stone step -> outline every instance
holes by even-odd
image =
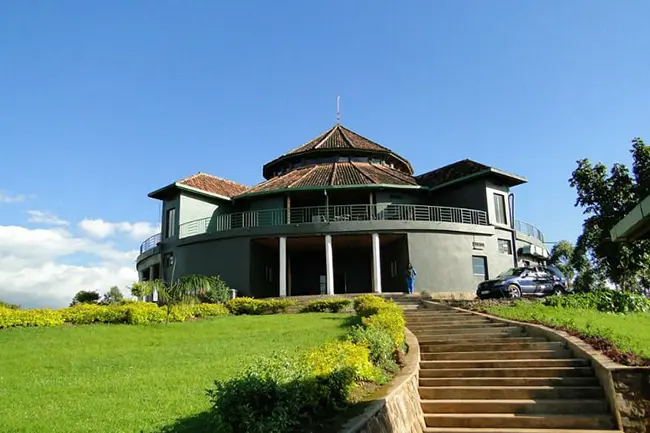
[[[456,361],[420,361],[420,369],[447,369],[480,368],[484,369],[495,368],[504,368],[513,367],[517,368],[548,367],[574,367],[589,366],[588,361],[578,358],[572,358],[568,359],[545,359],[541,360],[537,359],[525,360],[478,360]]]
[[[477,342],[492,343],[509,342],[513,343],[518,342],[544,342],[549,341],[542,337],[535,337],[512,335],[505,333],[500,333],[496,334],[479,335],[469,334],[461,334],[462,338],[457,335],[450,336],[435,335],[430,338],[419,338],[420,345],[443,344],[461,342]]]
[[[429,323],[423,324],[407,324],[407,326],[410,330],[425,331],[460,332],[468,333],[468,330],[481,329],[488,329],[492,330],[495,329],[512,327],[512,325],[502,323],[488,322],[486,323],[468,323],[460,325],[438,324],[433,324]]]
[[[560,342],[539,341],[535,342],[510,342],[506,340],[503,342],[491,342],[481,343],[475,342],[467,344],[467,343],[454,342],[433,344],[426,344],[420,343],[420,352],[425,353],[456,352],[472,352],[515,351],[538,350],[552,350],[565,348],[564,344]],[[502,358],[507,359],[507,357]]]
[[[557,377],[432,377],[428,378],[424,377],[419,377],[419,385],[423,387],[448,386],[557,386],[599,386],[600,384],[596,376],[576,377]]]
[[[611,415],[575,414],[568,415],[552,414],[521,415],[517,414],[496,414],[466,413],[464,414],[425,414],[425,422],[427,427],[474,427],[487,428],[491,427],[498,428],[542,428],[584,429],[614,429],[614,422]]]
[[[480,328],[469,330],[455,330],[451,331],[429,330],[413,330],[409,328],[417,337],[419,341],[422,341],[430,339],[438,339],[442,338],[463,341],[463,339],[471,340],[479,338],[510,337],[527,337],[528,335],[522,327],[505,327],[503,328]],[[541,339],[544,341],[549,341],[545,339]]]
[[[423,319],[413,320],[407,319],[406,322],[407,326],[422,326],[426,325],[437,326],[465,326],[471,324],[477,325],[480,324],[488,324],[497,323],[502,324],[505,322],[492,321],[488,319],[479,318],[457,319],[456,318],[452,319],[436,320],[427,320]]]
[[[461,427],[428,427],[423,430],[423,433],[623,433],[619,430],[615,429],[610,429],[604,430],[600,429],[596,430],[592,429],[587,430],[579,429],[549,429],[543,428],[539,429],[535,428],[483,428]]]
[[[608,414],[609,409],[607,401],[603,399],[585,400],[568,400],[564,399],[556,400],[515,399],[493,400],[446,400],[422,400],[421,404],[424,413],[438,414],[457,413],[500,413],[523,414]]]
[[[466,360],[479,359],[486,360],[509,359],[551,359],[570,358],[572,355],[570,351],[565,349],[552,349],[550,350],[500,351],[487,351],[447,352],[421,352],[421,360],[425,361],[448,360]]]
[[[468,312],[436,312],[428,311],[425,309],[417,309],[405,313],[407,318],[422,318],[426,319],[437,318],[461,317],[459,318],[476,317],[483,318],[486,316],[483,316]]]
[[[603,397],[603,389],[599,386],[571,387],[527,386],[515,387],[511,386],[507,387],[492,386],[494,387],[444,386],[439,387],[419,387],[419,392],[421,399],[460,399],[473,400],[496,399],[599,399]]]
[[[419,374],[420,378],[474,378],[483,377],[487,378],[508,377],[593,377],[594,373],[593,369],[588,366],[582,366],[578,367],[570,366],[554,365],[556,366],[509,367],[505,366],[497,367],[461,367],[451,368],[447,367],[443,368],[421,368]],[[420,364],[427,363],[431,363],[428,361],[424,361]]]

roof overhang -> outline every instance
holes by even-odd
[[[509,173],[499,169],[493,168],[490,168],[465,176],[434,186],[427,188],[430,190],[435,190],[466,182],[473,179],[477,179],[483,177],[490,177],[495,178],[508,187],[512,187],[527,183],[528,180],[524,177]]]
[[[286,188],[248,193],[245,192],[239,195],[234,197],[234,199],[243,199],[251,197],[276,194],[309,191],[325,191],[334,190],[357,189],[393,189],[416,190],[425,190],[428,188],[417,185],[404,185],[382,184],[364,184],[362,185],[345,185],[323,186],[315,187],[293,188]]]
[[[164,187],[154,191],[148,194],[148,197],[161,200],[165,200],[171,193],[178,190],[185,191],[204,196],[226,201],[232,201],[232,198],[228,197],[218,194],[210,192],[186,185],[178,182],[175,182]]]
[[[544,246],[534,245],[527,245],[518,249],[518,255],[521,259],[530,258],[541,260],[548,260],[550,256],[549,252]]]
[[[610,230],[610,234],[612,241],[617,242],[644,240],[650,239],[650,196],[648,196]]]

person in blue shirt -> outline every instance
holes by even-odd
[[[412,294],[414,290],[414,284],[417,274],[416,270],[413,267],[411,263],[409,263],[407,269],[407,280],[408,294]]]

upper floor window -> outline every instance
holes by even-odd
[[[505,254],[512,254],[512,245],[510,240],[506,239],[498,239],[498,249],[500,253]]]
[[[494,193],[494,207],[496,219],[496,223],[506,225],[507,223],[507,218],[505,200],[505,196],[501,194]]]
[[[168,238],[175,236],[176,216],[176,210],[175,208],[171,208],[167,210],[166,218],[166,222],[165,237]]]

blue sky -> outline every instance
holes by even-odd
[[[466,157],[528,177],[529,183],[516,189],[518,217],[539,226],[548,240],[575,239],[581,230],[582,212],[573,207],[575,196],[567,181],[579,157],[608,163],[629,161],[629,141],[637,135],[649,141],[650,35],[646,29],[650,2],[581,0],[479,1],[246,1],[242,2],[123,0],[104,2],[26,0],[0,4],[0,195],[24,195],[25,200],[0,204],[0,226],[36,228],[28,222],[27,210],[50,212],[69,225],[49,224],[76,238],[85,235],[79,224],[83,219],[115,223],[158,222],[158,203],[146,196],[150,191],[200,170],[247,184],[260,182],[262,164],[328,129],[335,121],[336,96],[341,95],[342,124],[408,157],[418,174]],[[138,247],[137,232],[114,224],[111,234],[99,238],[124,252]]]

